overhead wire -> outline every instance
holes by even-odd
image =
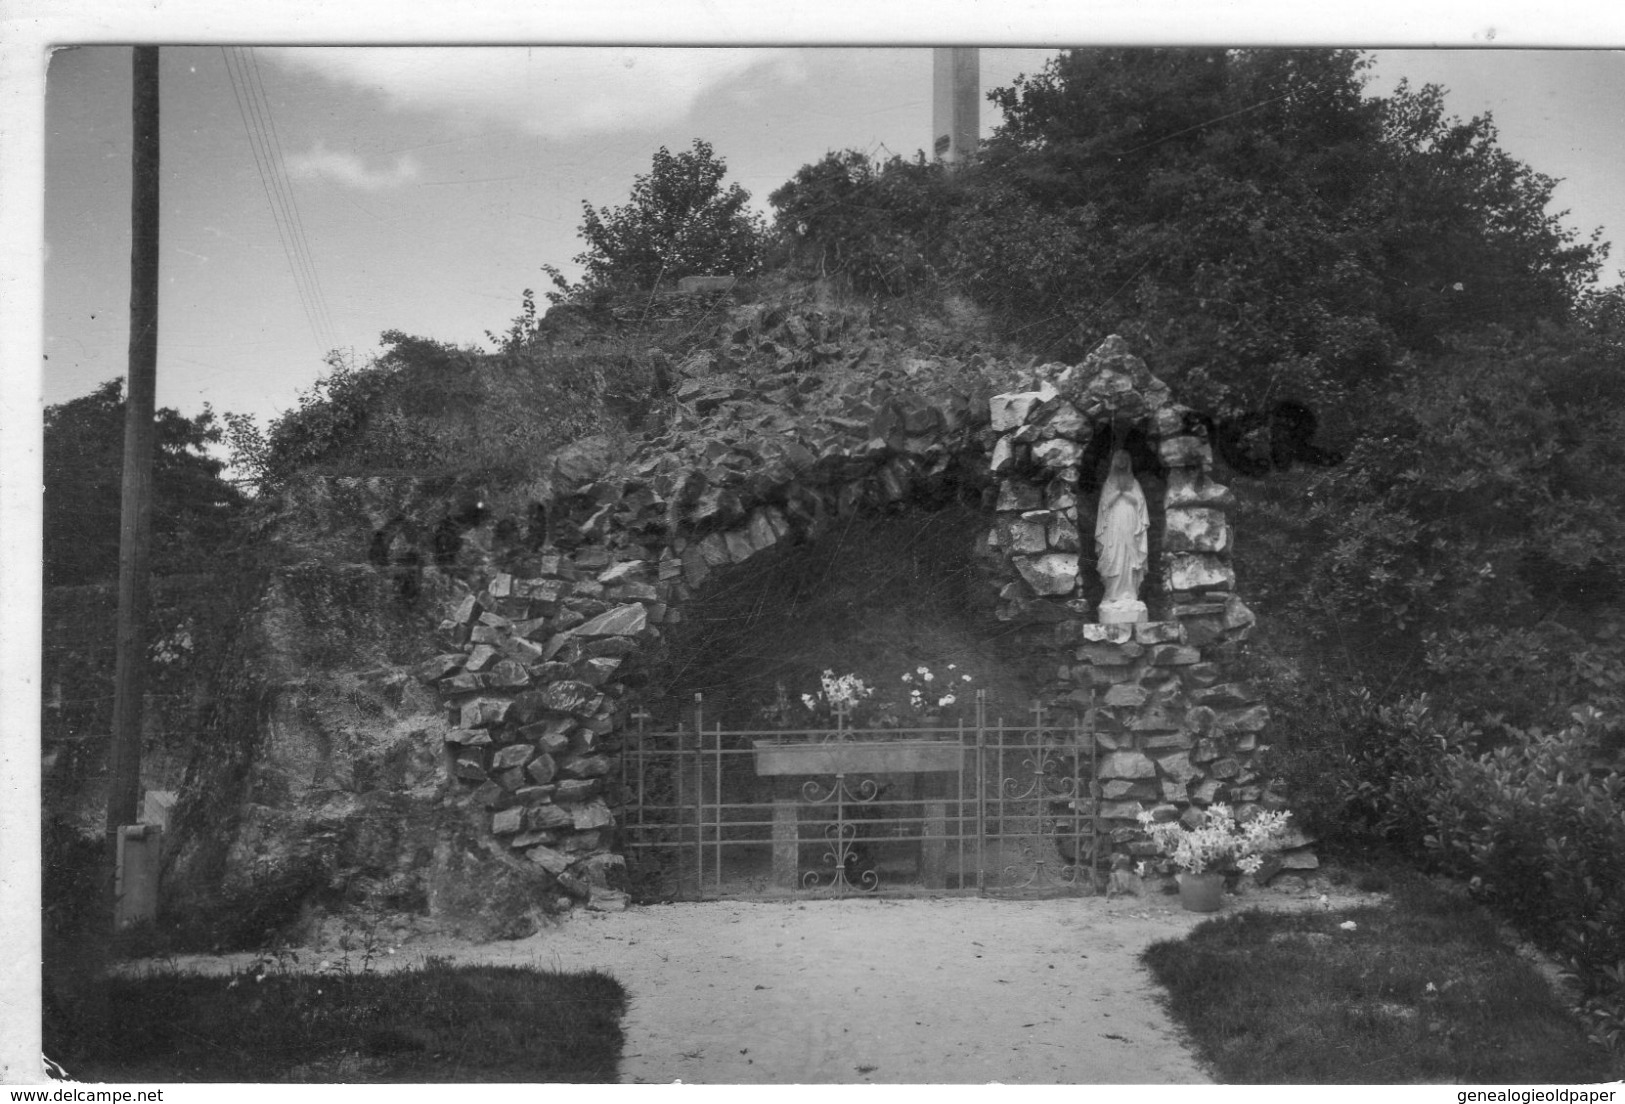
[[[234,95],[249,141],[255,164],[294,283],[297,296],[313,335],[324,352],[339,344],[315,274],[315,268],[301,220],[297,220],[291,185],[282,162],[280,146],[273,146],[268,134],[269,103],[265,101],[263,84],[256,85],[242,56],[234,56],[230,47],[221,47]]]
[[[251,48],[238,47],[239,71],[243,77],[250,107],[258,124],[261,146],[271,173],[272,190],[281,198],[281,209],[295,258],[303,270],[305,286],[310,299],[324,350],[337,346],[337,337],[317,275],[312,253],[279,142],[276,138],[274,118]],[[244,64],[244,57],[255,67]]]
[[[294,239],[300,243],[320,316],[329,336],[326,346],[330,349],[338,344],[336,329],[317,273],[294,190],[286,169],[286,161],[281,145],[279,135],[255,54],[252,48],[245,48],[252,67],[253,82],[267,122],[274,156],[273,163],[283,182],[295,231]]]

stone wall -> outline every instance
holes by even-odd
[[[507,849],[545,870],[565,891],[598,907],[619,908],[626,902],[614,832],[627,798],[617,784],[620,727],[659,663],[662,628],[681,618],[683,602],[714,574],[781,545],[814,538],[839,519],[940,496],[946,487],[981,489],[992,522],[988,544],[1001,617],[1025,636],[1034,665],[1054,673],[1044,690],[1049,706],[1078,713],[1102,750],[1100,794],[1114,843],[1131,854],[1145,851],[1133,818],[1144,807],[1170,817],[1215,801],[1278,806],[1251,762],[1268,715],[1255,691],[1225,674],[1254,619],[1233,591],[1226,489],[1211,480],[1212,450],[1185,410],[1114,337],[1080,365],[1038,368],[1033,387],[986,399],[950,385],[918,363],[896,373],[821,382],[796,373],[751,384],[734,377],[697,372],[677,389],[698,422],[716,432],[651,442],[641,454],[619,462],[599,441],[580,442],[558,456],[545,507],[554,518],[553,545],[466,597],[440,628],[445,651],[418,670],[446,701],[445,762],[452,800]],[[1085,462],[1113,432],[1132,434],[1154,457],[1156,563],[1149,586],[1153,620],[1137,625],[1098,625],[1089,599],[1092,503],[1079,500]],[[785,408],[823,401],[797,418]]]

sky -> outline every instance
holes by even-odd
[[[336,347],[365,361],[390,328],[459,345],[483,345],[518,312],[522,288],[545,289],[544,263],[574,273],[582,202],[618,206],[659,146],[685,151],[696,137],[707,140],[765,213],[768,195],[804,164],[841,148],[910,156],[930,143],[930,48],[666,48],[580,47],[365,48],[165,46],[161,53],[163,183],[158,402],[190,414],[203,409],[251,413],[264,425],[326,371],[324,352]],[[130,50],[120,45],[59,50],[50,58],[45,105],[44,403],[64,402],[124,373],[128,329]],[[1605,265],[1605,282],[1617,282],[1625,251],[1625,52],[1605,50],[1378,50],[1370,91],[1386,94],[1398,79],[1444,85],[1452,114],[1494,113],[1505,149],[1561,183],[1554,199],[1570,227],[1621,239],[1621,253]],[[1039,70],[1054,50],[1000,47],[980,51],[983,90]],[[279,162],[299,233],[273,219]],[[996,108],[983,102],[983,134],[998,122]],[[250,123],[268,140],[257,154]]]

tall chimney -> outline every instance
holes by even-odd
[[[979,137],[979,98],[980,89],[977,47],[949,47],[933,49],[933,157],[951,165],[963,161],[975,151]]]

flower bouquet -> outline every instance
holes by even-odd
[[[1180,872],[1181,895],[1186,907],[1199,912],[1217,909],[1225,870],[1236,869],[1252,874],[1260,868],[1265,854],[1282,848],[1289,812],[1260,812],[1242,823],[1228,805],[1216,804],[1208,808],[1193,827],[1178,820],[1159,820],[1152,811],[1142,811],[1137,818],[1161,854],[1168,856]]]

